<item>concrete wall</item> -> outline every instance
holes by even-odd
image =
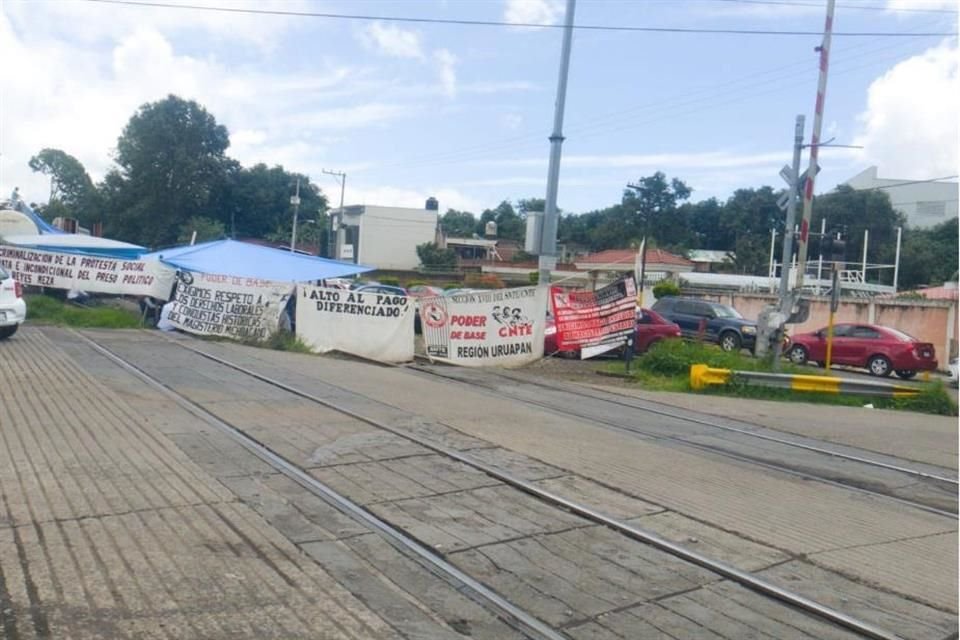
[[[935,346],[941,368],[945,369],[950,356],[957,354],[958,335],[957,318],[957,303],[949,301],[926,301],[883,299],[852,299],[842,299],[834,322],[860,322],[893,327]],[[745,317],[755,319],[764,306],[775,301],[775,297],[761,294],[729,293],[705,297],[734,306]],[[811,299],[810,317],[804,324],[790,326],[790,333],[803,333],[826,327],[829,316],[829,297]]]
[[[381,269],[412,270],[419,266],[420,261],[415,248],[421,244],[435,241],[438,212],[434,211],[395,207],[364,206],[360,215],[351,215],[349,208],[346,218],[349,224],[359,224],[360,229],[358,262]]]
[[[958,186],[956,182],[919,182],[911,184],[909,180],[878,178],[877,167],[870,167],[845,183],[857,190],[897,186],[886,191],[890,197],[893,208],[906,214],[908,225],[914,228],[931,227],[958,216]]]

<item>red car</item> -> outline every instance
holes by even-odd
[[[666,338],[679,338],[681,334],[680,328],[676,323],[670,322],[654,311],[647,309],[640,309],[637,313],[637,320],[634,341],[635,353],[644,353],[653,343]],[[551,314],[546,320],[544,351],[546,355],[558,354],[573,357],[579,357],[579,349],[559,352],[557,348],[556,328],[554,320]]]
[[[938,364],[934,346],[929,343],[921,342],[909,335],[893,328],[866,324],[836,324],[833,331],[832,363],[865,368],[874,376],[889,376],[894,370],[900,378],[911,379],[919,370],[935,370]],[[815,332],[799,334],[792,337],[787,356],[795,365],[808,362],[824,363],[826,359],[827,328]]]

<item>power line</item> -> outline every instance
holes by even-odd
[[[921,8],[888,8],[883,6],[875,5],[837,4],[838,8],[858,10],[906,13],[931,13],[956,14],[958,11],[947,9]],[[784,0],[709,0],[707,1],[757,5],[793,6],[802,7],[822,8],[822,3],[806,2],[800,2]]]
[[[593,117],[587,122],[572,125],[569,130],[570,135],[576,133],[578,138],[590,138],[605,134],[625,131],[670,118],[701,112],[705,109],[734,104],[749,99],[782,91],[785,83],[789,84],[792,80],[786,76],[750,83],[740,89],[734,86],[754,77],[765,76],[807,63],[800,61],[755,73],[733,81],[684,93],[665,100],[651,102]],[[409,157],[405,160],[379,165],[379,169],[395,167],[425,167],[474,161],[479,157],[541,144],[543,139],[542,133],[523,135],[435,154]],[[843,64],[853,59],[873,54],[891,47],[872,47],[846,59],[835,67],[835,75],[844,75],[884,61],[886,57],[873,57],[867,64],[850,66]],[[647,116],[641,119],[630,117],[624,125],[616,121],[626,115],[647,111]]]
[[[470,26],[563,29],[561,24],[533,23],[524,23],[488,20],[446,19],[436,18],[369,15],[258,9],[179,4],[128,0],[84,0],[90,3],[185,10],[206,11],[239,14],[318,18],[363,21],[372,21]],[[581,24],[572,26],[576,30],[697,34],[735,35],[802,36],[823,36],[822,31],[761,30],[749,29],[711,29],[705,28],[598,25]],[[905,32],[833,32],[834,37],[945,37],[957,35],[953,32],[909,33]]]

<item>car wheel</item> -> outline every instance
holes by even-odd
[[[788,352],[788,358],[793,364],[802,365],[807,363],[809,354],[806,348],[800,345],[794,345]]]
[[[719,344],[722,350],[729,352],[736,352],[740,350],[741,346],[741,337],[734,332],[728,331],[721,334]]]
[[[882,355],[874,355],[868,362],[867,367],[871,375],[879,377],[885,377],[890,375],[892,371],[892,364],[889,359]]]
[[[0,341],[8,338],[15,334],[18,329],[19,325],[17,323],[13,325],[4,327],[0,327]]]
[[[896,370],[897,376],[904,380],[908,380],[913,378],[917,375],[917,371],[913,370]]]

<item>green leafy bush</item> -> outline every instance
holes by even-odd
[[[378,279],[381,284],[391,286],[401,286],[400,279],[396,277],[390,276],[383,276]]]
[[[658,299],[670,296],[679,296],[681,292],[680,287],[672,281],[665,280],[656,284],[653,288],[653,296]]]

